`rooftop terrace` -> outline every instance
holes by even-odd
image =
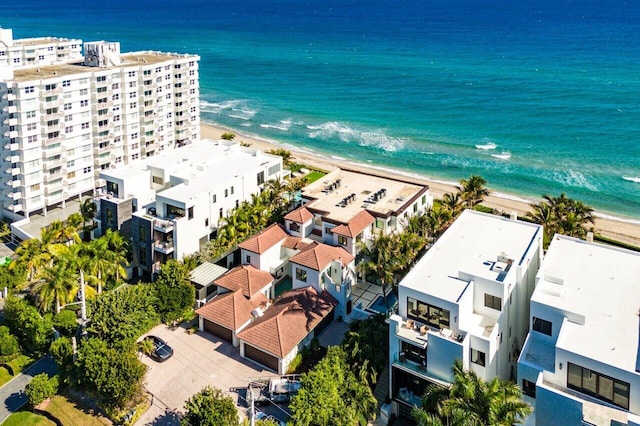
[[[426,186],[379,176],[345,170],[336,170],[304,188],[302,192],[303,197],[318,200],[307,206],[311,210],[322,211],[325,218],[343,223],[347,222],[363,209],[367,210],[375,216],[387,217],[405,208],[428,190]]]

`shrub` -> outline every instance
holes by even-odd
[[[224,132],[220,137],[221,139],[226,140],[232,140],[237,136],[233,133],[229,132]]]
[[[53,324],[56,330],[57,330],[64,336],[71,337],[76,333],[78,326],[77,317],[75,312],[70,310],[63,310],[54,316],[53,320]]]
[[[49,377],[46,373],[42,373],[33,377],[30,383],[26,385],[25,391],[30,405],[35,406],[39,404],[48,398],[58,393],[59,381],[57,376]]]
[[[22,347],[32,354],[38,356],[43,355],[48,349],[53,337],[53,324],[51,318],[41,316],[37,309],[24,300],[16,297],[9,297],[5,303],[5,322],[9,329],[18,339]]]
[[[51,343],[50,352],[53,358],[56,363],[64,381],[67,382],[71,376],[74,364],[73,361],[73,345],[72,340],[68,337],[62,337]]]
[[[11,334],[8,327],[4,326],[0,326],[0,361],[6,361],[11,359],[18,354],[20,349],[17,338]]]

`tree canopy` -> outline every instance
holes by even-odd
[[[201,426],[237,426],[239,422],[238,413],[232,398],[225,395],[220,389],[207,386],[188,400],[185,405],[186,412],[180,423],[184,426],[198,425]]]
[[[521,399],[522,395],[521,391],[513,382],[505,382],[496,377],[487,383],[471,371],[464,371],[460,360],[456,360],[452,368],[454,380],[449,388],[434,384],[428,387],[422,399],[422,406],[414,410],[413,414],[418,426],[437,426],[441,425],[462,426],[507,425],[520,424],[532,412],[532,408]]]
[[[584,239],[589,230],[588,226],[595,224],[594,210],[581,202],[570,198],[564,192],[559,196],[555,197],[548,195],[543,195],[543,201],[531,205],[531,211],[526,215],[529,219],[539,224],[543,225],[545,234],[545,241],[549,242],[555,233],[558,233],[569,236]]]
[[[296,426],[339,426],[366,425],[368,420],[374,415],[377,403],[366,380],[362,380],[353,373],[347,362],[347,355],[343,348],[338,346],[328,348],[327,355],[310,371],[301,376],[301,387],[297,395],[292,400],[290,407],[292,414],[292,424]]]

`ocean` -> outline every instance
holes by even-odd
[[[204,121],[235,128],[257,137],[324,154],[346,164],[357,162],[454,183],[475,173],[484,177],[493,191],[529,199],[566,193],[607,214],[640,220],[640,44],[637,37],[640,26],[640,0],[549,0],[244,0],[122,1],[96,2],[27,0],[10,2],[0,0],[0,26],[13,29],[15,38],[47,36],[119,41],[122,51],[159,50],[200,55],[201,116]],[[476,148],[491,143],[497,145],[494,150]]]

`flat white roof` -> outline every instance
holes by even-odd
[[[221,141],[216,142],[205,139],[179,148],[162,151],[158,154],[131,165],[100,173],[104,179],[114,178],[123,180],[141,173],[148,173],[148,170],[155,169],[163,170],[165,183],[169,181],[171,176],[185,180],[189,184],[178,184],[172,187],[159,191],[156,195],[186,203],[192,197],[230,180],[237,176],[241,176],[254,171],[262,165],[280,160],[278,156],[267,154],[253,148],[242,147],[233,142]]]
[[[515,267],[522,262],[529,248],[542,231],[542,226],[469,210],[465,210],[459,217],[401,282],[400,286],[412,289],[451,302],[456,303],[469,282],[467,277],[478,277],[497,282],[515,281]],[[498,261],[499,257],[513,261],[510,265],[504,261]]]
[[[565,321],[556,343],[557,347],[627,371],[635,371],[640,368],[640,347],[640,253],[556,235],[551,244],[538,275],[539,280],[531,300],[553,307],[562,312],[572,313],[584,317],[584,325],[569,321]]]

